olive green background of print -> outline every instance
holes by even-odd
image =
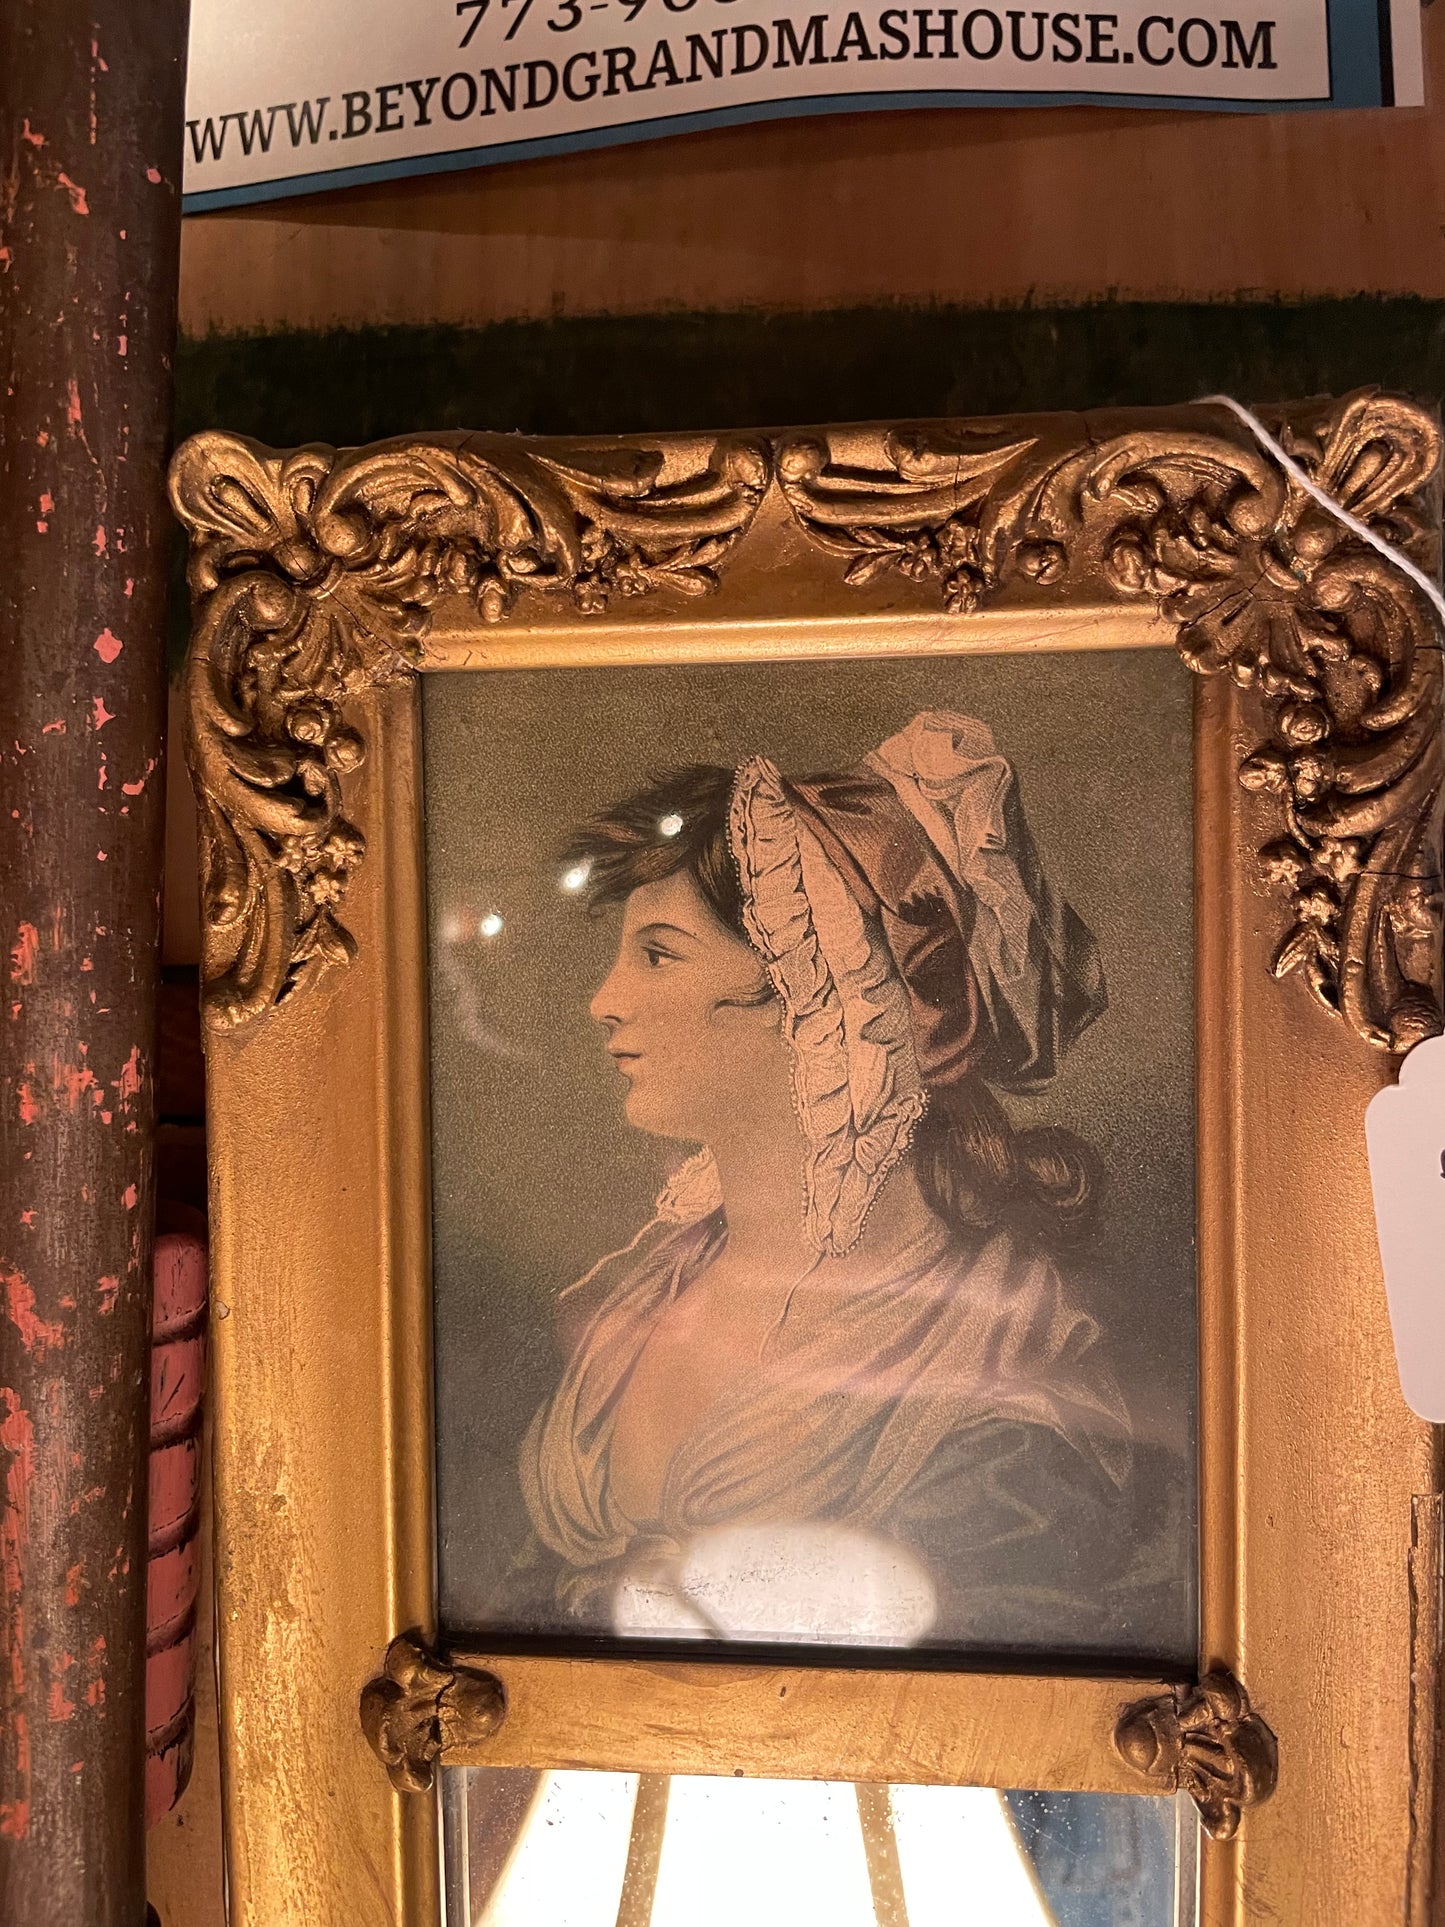
[[[1178,1452],[1178,1504],[1193,1518],[1195,1339],[1191,677],[1170,650],[788,664],[435,674],[423,679],[431,981],[432,1122],[442,1616],[448,1626],[484,1629],[509,1558],[526,1532],[515,1471],[518,1443],[558,1373],[552,1310],[558,1292],[642,1227],[662,1180],[688,1149],[638,1133],[622,1117],[623,1085],[586,1010],[616,946],[617,913],[592,916],[562,888],[558,853],[572,825],[669,767],[767,754],[791,772],[846,768],[925,708],[953,708],[984,719],[1019,772],[1024,807],[1049,874],[1097,934],[1111,1001],[1044,1096],[1007,1100],[1018,1121],[1063,1123],[1089,1140],[1104,1167],[1103,1220],[1085,1293],[1104,1323],[1141,1433]],[[503,919],[499,935],[448,940],[458,920],[470,930],[487,913]],[[1190,1653],[1193,1626],[1160,1628],[1163,1651]]]

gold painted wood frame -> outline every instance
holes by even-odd
[[[172,496],[191,537],[190,753],[202,825],[213,1247],[218,1611],[229,1889],[234,1927],[434,1927],[438,1914],[436,1807],[420,1789],[447,1762],[808,1775],[1130,1791],[1188,1787],[1213,1831],[1202,1858],[1203,1921],[1425,1925],[1430,1896],[1441,1524],[1435,1443],[1401,1403],[1375,1250],[1361,1118],[1405,1047],[1440,1027],[1441,648],[1429,601],[1401,570],[1292,483],[1223,410],[1175,411],[569,443],[459,434],[277,453],[213,432],[176,455]],[[1172,648],[1195,673],[1202,1591],[1198,1682],[999,1674],[435,1652],[426,1036],[418,670],[1130,646]],[[1364,395],[1268,417],[1319,486],[1428,570],[1438,566],[1440,435],[1413,406]]]

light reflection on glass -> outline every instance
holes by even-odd
[[[1185,1927],[1194,1921],[1192,1815],[1176,1801],[1118,1796],[1003,1794],[991,1790],[603,1773],[479,1770],[448,1775],[449,1927],[800,1927],[815,1920],[837,1927]]]
[[[480,1915],[473,1913],[475,1927],[614,1927],[626,1869],[638,1781],[637,1775],[559,1773],[541,1775],[529,1809]]]

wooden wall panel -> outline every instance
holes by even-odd
[[[1369,292],[1445,297],[1445,107],[1418,109],[1237,115],[1080,108],[861,114],[739,128],[365,188],[189,220],[183,252],[182,323],[188,332],[435,321],[477,325],[513,317],[734,307],[825,308],[871,303],[1074,301],[1105,295],[1168,300],[1274,293],[1288,297]],[[1445,6],[1426,11],[1427,97],[1445,103]]]

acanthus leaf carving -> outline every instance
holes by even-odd
[[[627,447],[602,469],[595,451],[568,457],[551,448],[531,454],[538,469],[552,477],[578,517],[579,566],[570,583],[574,602],[584,615],[607,609],[613,594],[637,598],[667,587],[688,596],[704,596],[718,587],[718,570],[750,523],[771,479],[771,457],[764,443],[744,438],[722,439],[715,444],[711,460],[703,470],[670,483],[664,481],[664,455],[659,449]]]
[[[1218,433],[1193,420],[1097,436],[1088,420],[1042,423],[1028,436],[942,423],[849,435],[866,458],[835,462],[826,435],[717,439],[700,458],[694,444],[585,447],[463,436],[389,443],[342,456],[321,447],[276,454],[228,435],[199,436],[178,452],[171,481],[177,510],[191,532],[196,625],[190,664],[191,745],[205,854],[206,1009],[212,1023],[239,1023],[279,1003],[353,950],[339,910],[365,841],[341,809],[341,780],[365,750],[343,713],[351,696],[414,670],[437,596],[465,596],[488,624],[531,597],[564,596],[585,616],[629,597],[710,592],[774,480],[808,544],[843,559],[843,581],[861,589],[890,572],[937,587],[944,606],[958,615],[1000,598],[1048,609],[1072,591],[1151,601],[1174,627],[1182,660],[1199,675],[1227,674],[1251,695],[1259,735],[1239,773],[1277,817],[1259,852],[1260,877],[1284,898],[1290,915],[1272,960],[1373,1046],[1398,1053],[1441,1027],[1442,650],[1433,608],[1415,583],[1290,479],[1231,421]],[[1412,405],[1364,392],[1283,437],[1322,490],[1419,562],[1437,561],[1440,428]]]
[[[1294,481],[1232,423],[1221,433],[1159,425],[1098,439],[1082,431],[1061,449],[1043,439],[992,450],[994,469],[967,469],[961,510],[943,479],[965,444],[951,428],[884,437],[885,466],[869,472],[832,464],[822,443],[800,439],[778,449],[779,481],[802,530],[834,553],[871,550],[886,527],[890,555],[927,558],[904,573],[942,577],[945,607],[964,608],[1006,592],[1096,581],[1120,599],[1150,598],[1174,626],[1181,659],[1199,675],[1228,674],[1255,698],[1261,738],[1239,768],[1242,783],[1274,805],[1276,829],[1259,850],[1260,877],[1284,897],[1290,920],[1272,959],[1276,976],[1298,975],[1318,1001],[1375,1048],[1400,1053],[1443,1024],[1441,842],[1445,794],[1441,639],[1435,611],[1417,584]],[[1418,564],[1438,565],[1440,427],[1423,409],[1367,391],[1348,398],[1306,431],[1283,430],[1285,448],[1327,495]],[[963,574],[944,574],[943,557],[958,549]],[[871,578],[853,563],[844,575],[854,585]]]
[[[1229,1840],[1237,1833],[1243,1812],[1269,1798],[1278,1776],[1278,1746],[1273,1732],[1251,1707],[1245,1689],[1228,1672],[1212,1671],[1196,1684],[1181,1685],[1124,1707],[1115,1726],[1114,1741],[1118,1755],[1159,1793],[1184,1792],[1194,1801],[1206,1832],[1216,1840]]]
[[[778,447],[776,465],[779,485],[799,525],[815,544],[848,559],[844,579],[850,586],[863,587],[891,569],[914,581],[938,579],[947,612],[966,615],[978,606],[999,581],[999,556],[987,539],[990,508],[1003,498],[1003,484],[1035,445],[1033,438],[1009,441],[916,429],[893,429],[882,437],[883,468],[834,465],[825,444],[814,437],[794,437]]]
[[[768,447],[748,438],[718,438],[704,460],[668,477],[668,451],[631,444],[600,450],[464,437],[397,441],[346,454],[315,445],[280,455],[233,435],[204,434],[183,445],[171,467],[172,502],[191,535],[190,583],[197,616],[188,666],[190,741],[204,859],[205,1009],[212,1024],[236,1025],[278,1004],[354,952],[339,909],[365,846],[362,832],[342,811],[341,778],[360,764],[366,746],[343,716],[349,698],[416,670],[433,605],[443,593],[468,597],[482,622],[499,622],[523,595],[566,595],[583,616],[605,611],[614,595],[707,594],[755,514],[771,475]]]

